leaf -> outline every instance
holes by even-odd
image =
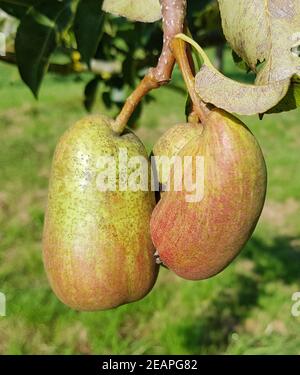
[[[243,115],[251,115],[265,112],[276,105],[286,94],[290,84],[290,78],[284,80],[270,83],[267,85],[253,85],[241,83],[224,76],[213,66],[205,53],[197,43],[183,34],[179,34],[178,37],[190,43],[197,51],[204,61],[204,63],[195,78],[195,90],[202,100],[207,103],[212,103],[217,107],[232,112]]]
[[[226,41],[222,30],[220,13],[217,1],[215,0],[202,0],[200,1],[190,1],[187,3],[188,7],[187,6],[188,23],[191,33],[201,46],[207,47],[216,46],[223,44],[225,44]]]
[[[124,82],[132,86],[133,87],[134,85],[136,76],[135,61],[133,57],[133,52],[131,49],[130,53],[128,53],[122,65],[122,71],[124,79]]]
[[[90,61],[95,55],[98,46],[100,41],[103,34],[103,28],[105,19],[105,15],[102,10],[102,6],[103,0],[80,0],[77,8],[74,23],[74,30],[77,43],[77,47],[82,57],[83,61],[90,65]]]
[[[192,27],[200,31],[198,32],[205,33],[219,29],[221,29],[220,11],[219,10],[218,3],[215,1],[206,1],[206,5],[204,0],[202,0],[199,5],[199,1],[193,2],[188,2],[188,15],[190,16],[190,20],[194,23]],[[196,14],[194,21],[191,17]]]
[[[8,14],[19,19],[22,18],[27,11],[28,9],[28,7],[21,5],[10,5],[4,2],[0,1],[0,8]]]
[[[40,2],[42,1],[40,0],[2,0],[1,2],[8,4],[16,5],[20,5],[29,6],[35,5]]]
[[[279,113],[281,112],[293,110],[299,107],[300,107],[300,82],[294,81],[292,81],[292,82],[285,97],[274,107],[267,111],[268,114],[275,113]]]
[[[41,82],[48,67],[50,57],[57,45],[57,33],[62,31],[66,28],[70,21],[72,16],[71,6],[72,0],[63,2],[56,0],[42,2],[36,6],[31,8],[22,19],[17,31],[15,44],[17,61],[20,74],[23,80],[29,87],[37,98]]]
[[[292,77],[295,74],[300,74],[300,58],[291,50],[300,44],[300,0],[250,0],[218,0],[221,14],[223,30],[226,38],[233,49],[249,66],[253,71],[257,71],[256,67],[257,63],[265,61],[265,65],[257,74],[256,83],[262,85]]]
[[[240,83],[226,77],[215,69],[204,64],[199,72],[196,76],[195,83],[195,87],[196,91],[203,101],[214,104],[216,107],[221,108],[229,112],[233,112],[242,115],[251,115],[265,112],[276,105],[285,95],[289,87],[290,81],[289,79],[273,82],[267,85],[253,85]]]
[[[145,0],[141,1],[137,0],[104,0],[103,5],[103,10],[110,13],[120,16],[122,16],[134,21],[149,22],[153,22],[159,20],[161,17],[161,9],[159,0]]]
[[[19,19],[27,12],[29,6],[28,6],[25,4],[17,5],[8,3],[5,1],[0,1],[0,8],[5,12],[10,15]]]
[[[113,103],[111,97],[110,92],[105,91],[105,92],[102,93],[102,100],[107,109],[110,109],[112,107]]]
[[[21,19],[26,13],[31,6],[36,4],[41,0],[2,0],[4,1],[0,1],[0,8],[4,11],[10,15],[19,19]]]
[[[86,86],[85,88],[84,95],[84,105],[87,111],[90,113],[95,103],[96,98],[98,89],[99,81],[100,83],[100,79],[97,75],[96,77],[89,81]]]

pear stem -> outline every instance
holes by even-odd
[[[152,90],[160,87],[169,83],[175,63],[175,59],[171,49],[171,43],[173,38],[179,33],[183,32],[186,13],[187,0],[160,0],[162,14],[163,36],[163,46],[157,66],[155,68],[151,68],[134,91],[127,99],[121,111],[112,125],[114,131],[120,134],[123,132],[129,119],[144,96],[148,94]]]
[[[185,42],[181,39],[175,37],[172,42],[172,51],[183,76],[189,94],[193,104],[193,110],[192,112],[196,113],[202,123],[205,120],[210,111],[206,104],[204,103],[198,95],[195,90],[195,80],[190,60],[192,58],[187,51],[187,46]]]

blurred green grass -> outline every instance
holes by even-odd
[[[300,319],[291,316],[292,294],[299,290],[300,262],[300,200],[299,147],[300,143],[299,110],[284,114],[265,116],[262,122],[256,117],[243,118],[257,137],[265,154],[269,172],[269,185],[266,206],[254,236],[242,253],[223,273],[209,280],[198,282],[184,281],[165,269],[161,270],[157,284],[151,293],[142,301],[105,312],[91,313],[80,313],[71,310],[59,302],[49,288],[43,268],[41,254],[41,238],[50,164],[55,145],[60,135],[76,120],[85,114],[81,104],[84,81],[88,80],[88,76],[82,78],[49,76],[45,80],[39,102],[35,100],[20,80],[16,68],[0,64],[0,132],[1,136],[0,165],[0,291],[7,295],[7,316],[0,318],[0,354],[69,354],[73,353],[118,354],[203,354],[207,353],[260,354],[300,354]],[[137,131],[149,150],[157,138],[171,125],[184,120],[185,97],[168,88],[163,88],[153,94],[157,100],[148,104],[143,114],[140,127]],[[226,74],[236,78],[244,79],[233,66],[228,54],[224,65]],[[99,100],[95,112],[103,111],[103,104]]]

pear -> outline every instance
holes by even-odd
[[[168,171],[168,167],[170,167],[172,163],[171,158],[179,153],[180,150],[194,138],[201,134],[203,129],[202,124],[189,122],[190,123],[179,123],[168,129],[159,139],[156,143],[153,148],[153,157],[158,156],[167,157],[171,163],[164,163],[163,158],[160,165],[156,165],[157,177],[159,182],[164,186],[168,181],[169,174]]]
[[[181,157],[192,157],[192,162],[188,163],[186,173],[190,172],[194,182],[203,182],[203,193],[198,201],[189,199],[184,183],[181,191],[176,191],[170,182],[171,189],[165,192],[152,213],[150,226],[152,239],[158,253],[159,257],[163,264],[185,279],[194,280],[206,279],[222,271],[239,253],[251,236],[259,219],[265,200],[267,180],[266,166],[262,152],[254,136],[246,126],[236,118],[220,109],[215,109],[210,112],[203,124],[203,130],[201,134],[195,136],[178,151],[177,155]],[[202,175],[196,174],[196,156],[202,157],[203,162]],[[168,154],[171,146],[167,146],[165,153],[161,147],[153,147],[162,154]],[[179,142],[176,137],[168,140],[168,145]],[[174,169],[168,179],[173,180]],[[178,149],[176,145],[172,145],[172,149]],[[158,141],[159,146],[163,143]]]
[[[43,254],[45,266],[51,286],[59,299],[73,309],[88,311],[108,309],[143,298],[152,288],[156,280],[158,271],[154,256],[154,250],[150,234],[150,217],[155,204],[155,197],[151,189],[141,190],[121,189],[119,183],[122,178],[118,166],[118,158],[120,150],[127,152],[128,157],[143,157],[147,164],[147,154],[142,142],[128,129],[120,136],[112,130],[112,119],[104,116],[92,116],[83,119],[67,130],[60,140],[55,152],[51,174],[43,237]],[[99,157],[110,157],[107,180],[113,182],[114,166],[116,166],[115,181],[116,189],[103,189],[99,183]]]

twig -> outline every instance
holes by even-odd
[[[195,80],[186,49],[186,43],[182,40],[178,38],[174,38],[172,42],[172,50],[180,69],[186,85],[191,99],[193,104],[193,110],[197,115],[199,117],[200,121],[204,121],[210,111],[207,106],[200,98],[196,92],[194,86],[195,84]]]
[[[186,0],[160,0],[162,12],[163,31],[164,35],[162,51],[156,67],[155,68],[151,68],[135,90],[127,99],[123,108],[112,126],[117,133],[122,133],[130,117],[141,100],[150,91],[168,83],[169,83],[174,66],[175,60],[170,47],[172,40],[176,34],[183,32],[185,16],[186,16]]]

